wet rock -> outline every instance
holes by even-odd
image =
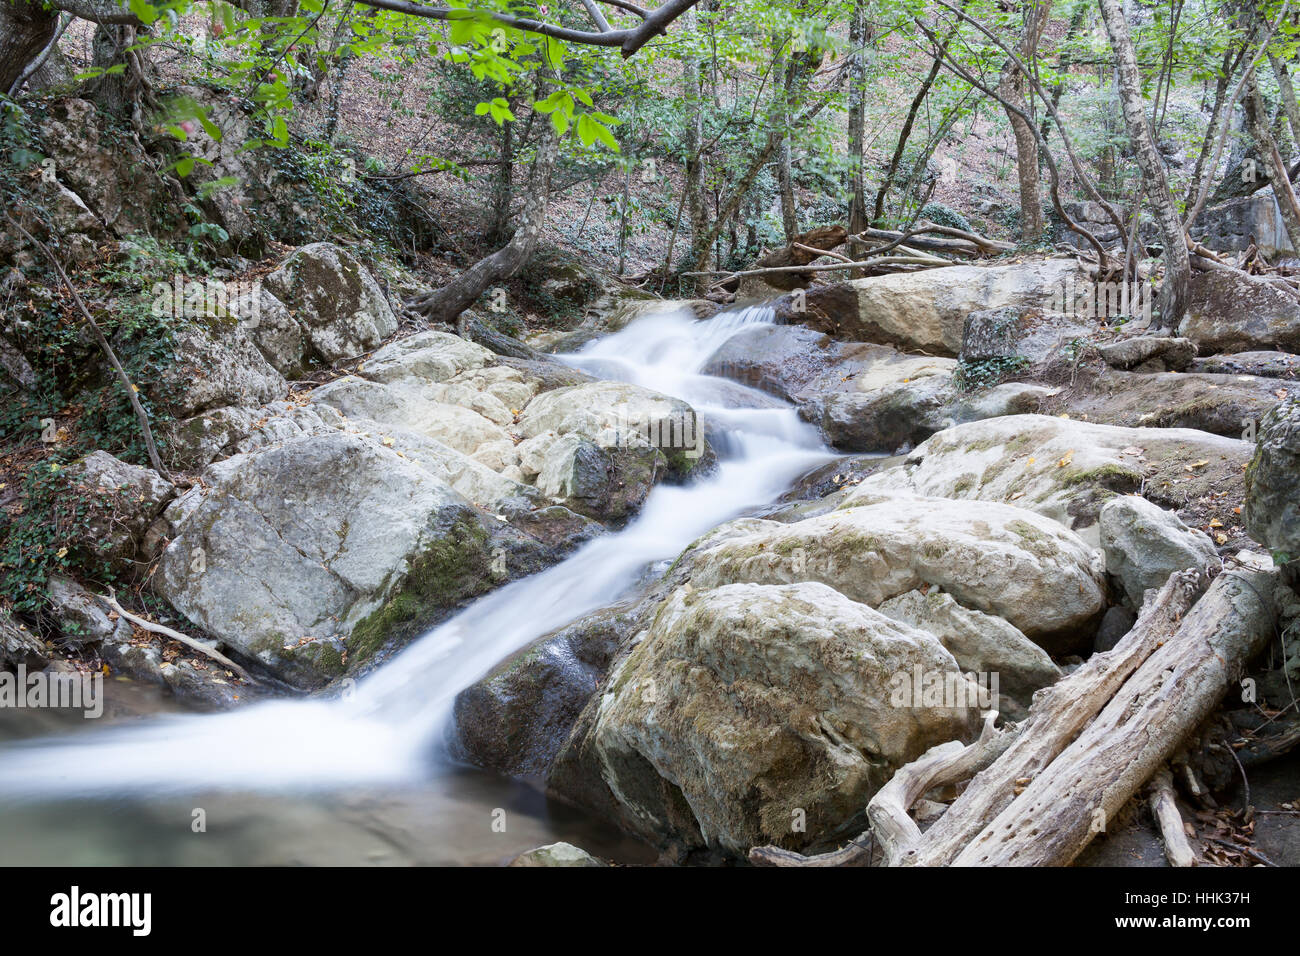
[[[477,512],[445,482],[378,442],[338,431],[294,440],[212,465],[203,477],[209,491],[179,522],[176,536],[163,554],[152,586],[179,611],[233,651],[298,687],[315,688],[361,663],[465,599],[492,586],[492,536]]]
[[[1107,571],[1119,581],[1130,605],[1140,609],[1146,590],[1161,588],[1171,574],[1188,569],[1203,569],[1212,574],[1221,566],[1214,544],[1204,533],[1187,527],[1176,515],[1134,494],[1114,497],[1102,507],[1099,516],[1100,540],[1106,555]]]
[[[637,617],[617,609],[607,609],[588,615],[543,638],[506,661],[457,696],[455,705],[456,739],[460,753],[476,765],[511,774],[535,774],[544,772],[553,762],[591,695],[598,689],[620,645],[631,638]]]
[[[528,850],[514,859],[508,866],[513,867],[604,867],[609,865],[583,850],[564,841]]]

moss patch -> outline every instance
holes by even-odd
[[[437,538],[413,560],[405,580],[385,603],[357,625],[347,641],[350,667],[361,664],[385,647],[405,644],[452,608],[470,598],[489,590],[492,586],[487,532],[475,519],[465,518],[456,522],[449,531]]]

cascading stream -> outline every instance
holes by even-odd
[[[493,592],[428,632],[338,700],[272,701],[221,715],[163,717],[65,736],[31,739],[0,747],[0,797],[17,798],[174,793],[229,788],[256,791],[400,783],[429,778],[431,754],[438,754],[447,731],[455,695],[502,660],[544,634],[625,595],[653,563],[671,559],[697,537],[731,517],[776,498],[800,475],[833,457],[793,409],[761,392],[700,372],[717,347],[744,327],[772,322],[772,309],[757,307],[699,321],[687,311],[651,314],[563,359],[599,377],[628,381],[691,403],[719,438],[721,464],[713,475],[686,486],[660,486],[650,494],[639,516],[623,531],[593,540],[557,566]],[[450,762],[444,756],[436,758],[435,775]]]

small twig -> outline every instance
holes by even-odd
[[[110,594],[98,596],[121,616],[145,630],[168,637],[217,661],[250,683],[256,682],[252,676],[242,667],[218,651],[174,629],[155,623],[126,611],[116,600],[111,591]]]

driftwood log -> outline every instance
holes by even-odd
[[[1069,747],[950,861],[955,865],[1066,865],[1076,857],[1224,697],[1254,655],[1261,651],[1273,634],[1276,621],[1271,597],[1273,573],[1234,570],[1222,574],[1183,620],[1173,638],[1156,649]]]
[[[1222,574],[1198,602],[1206,572],[1196,569],[1173,575],[1147,603],[1132,630],[1110,651],[1097,654],[1055,685],[1038,693],[1024,723],[996,732],[989,721],[979,741],[964,748],[957,741],[937,747],[898,771],[867,807],[872,828],[843,849],[811,858],[770,846],[751,850],[751,862],[777,866],[861,865],[865,846],[878,845],[888,865],[1064,865],[1071,862],[1153,775],[1164,820],[1174,826],[1158,776],[1174,752],[1218,703],[1275,630],[1275,611],[1270,598],[1273,573],[1237,570]],[[932,787],[958,781],[978,770],[965,790],[924,834],[906,814],[911,805]],[[1167,834],[1168,853],[1183,866],[1188,854]]]

